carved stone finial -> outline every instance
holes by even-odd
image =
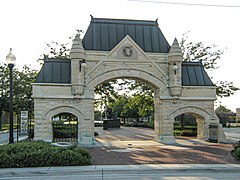
[[[76,34],[74,39],[73,42],[72,47],[70,53],[70,58],[73,59],[85,59],[86,53],[85,55],[85,51],[82,44],[82,41],[80,37],[80,32],[83,32],[81,31],[79,31],[79,33]]]
[[[183,57],[182,56],[182,52],[178,42],[176,38],[175,38],[173,43],[169,52],[169,62],[182,62]]]

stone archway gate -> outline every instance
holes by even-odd
[[[198,122],[198,138],[205,140],[209,140],[209,125],[215,125],[218,142],[224,139],[224,134],[218,119],[214,112],[214,101],[216,98],[216,88],[211,81],[200,62],[191,63],[183,61],[181,50],[176,38],[171,47],[168,43],[158,26],[157,21],[122,20],[110,19],[98,19],[92,17],[91,22],[82,41],[79,34],[76,35],[70,53],[70,59],[64,59],[54,58],[46,60],[37,78],[36,83],[33,83],[33,91],[35,118],[35,140],[43,140],[52,141],[52,126],[51,118],[58,113],[66,112],[74,114],[78,119],[78,140],[79,144],[88,145],[94,144],[94,87],[99,84],[105,81],[118,78],[126,78],[137,79],[146,82],[154,88],[155,112],[155,137],[157,141],[168,143],[174,142],[173,129],[174,118],[183,113],[189,113],[194,114]]]

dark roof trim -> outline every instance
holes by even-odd
[[[156,21],[142,20],[125,19],[116,19],[100,18],[93,18],[92,16],[91,21],[91,23],[95,23],[108,24],[114,24],[131,25],[141,25],[148,26],[146,25],[153,26],[158,26],[158,23],[156,19]]]
[[[65,58],[49,58],[45,60],[43,61],[45,62],[71,62],[71,59]]]

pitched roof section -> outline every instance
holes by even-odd
[[[204,67],[201,62],[183,62],[182,65],[182,85],[185,86],[214,86],[214,85],[209,77],[206,72],[204,68]]]
[[[108,51],[112,50],[126,35],[129,35],[138,45],[140,47],[146,52],[164,53],[168,53],[170,49],[170,46],[167,41],[160,29],[158,25],[157,21],[132,20],[114,19],[106,19],[94,18],[92,17],[90,24],[82,42],[85,50]]]
[[[62,59],[52,58],[45,60],[45,61],[37,77],[36,82],[37,83],[60,83],[67,84],[71,83],[71,60],[69,59]]]

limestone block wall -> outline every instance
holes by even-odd
[[[173,139],[173,129],[174,121],[175,117],[176,117],[182,114],[187,113],[191,114],[196,117],[198,126],[198,138],[200,139],[207,140],[208,138],[208,125],[210,124],[214,124],[218,125],[219,123],[214,111],[214,105],[212,100],[207,100],[207,98],[204,100],[184,99],[178,98],[180,99],[172,99],[172,100],[165,98],[166,99],[161,99],[160,98],[158,107],[160,108],[159,112],[157,112],[161,114],[156,114],[156,116],[161,116],[156,118],[160,119],[159,120],[158,124],[157,124],[155,132],[157,132],[158,137],[157,137],[160,141],[164,139],[165,138],[170,139],[168,138]]]
[[[78,117],[78,126],[79,124],[78,131],[78,138],[79,142],[86,140],[84,138],[90,139],[93,143],[94,141],[94,120],[93,99],[59,99],[36,98],[34,99],[35,109],[35,121],[34,136],[35,140],[40,140],[51,141],[53,140],[52,117],[60,113],[70,113]]]

